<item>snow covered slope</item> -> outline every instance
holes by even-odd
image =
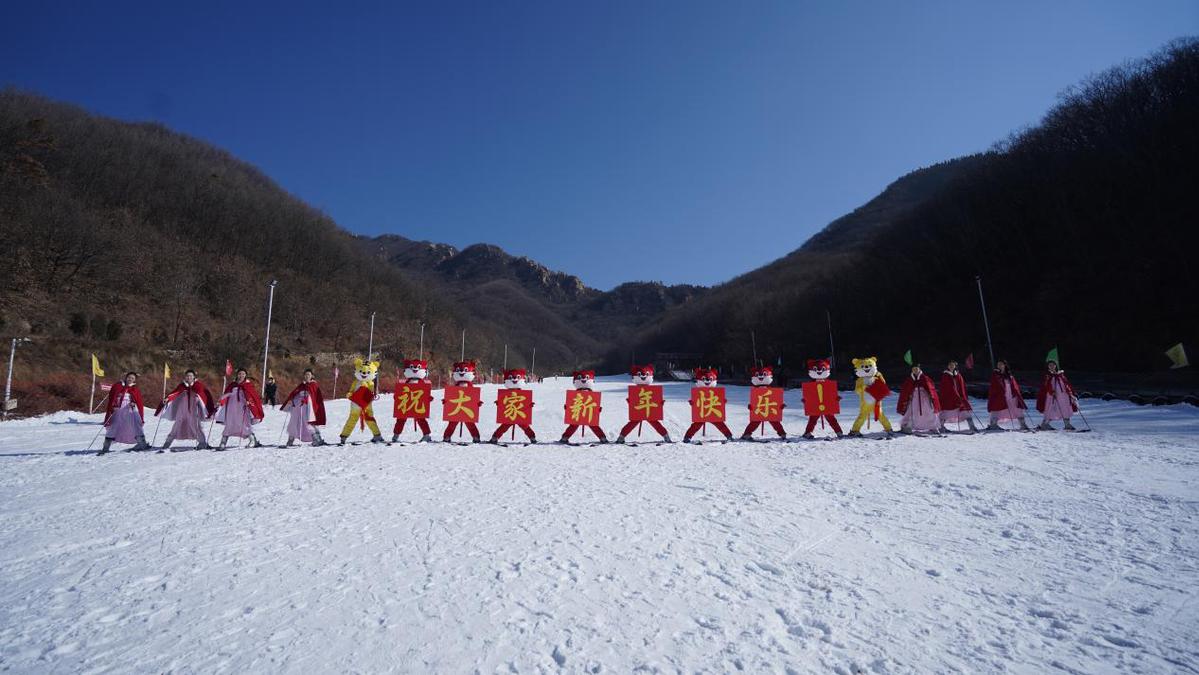
[[[0,668],[17,672],[534,672],[725,671],[842,673],[1199,671],[1199,410],[1084,401],[1095,434],[1046,433],[761,444],[507,448],[447,445],[239,450],[224,452],[86,454],[100,417],[69,413],[0,424]],[[536,384],[538,436],[553,441],[561,432],[562,381]],[[623,382],[605,382],[604,427],[613,433],[624,418]],[[679,437],[688,415],[686,385],[668,385],[668,424]],[[736,432],[744,425],[747,391],[730,387]],[[798,392],[789,392],[789,432],[801,431]],[[261,436],[274,441],[284,416],[273,410]],[[331,402],[331,423],[344,422],[347,402]],[[389,399],[377,403],[381,419],[390,420]]]

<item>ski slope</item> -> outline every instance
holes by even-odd
[[[687,672],[908,673],[955,672],[1199,673],[1199,409],[1083,401],[1095,434],[1050,433],[716,445],[471,447],[437,444],[96,455],[85,451],[101,417],[70,412],[0,424],[0,669],[16,672]],[[534,384],[536,429],[543,442],[560,436],[564,380]],[[613,435],[625,418],[623,379],[604,381],[604,427]],[[667,385],[667,425],[679,439],[688,420],[687,385]],[[745,425],[747,389],[728,388],[735,433]],[[788,391],[788,431],[802,432],[798,391]],[[349,403],[332,401],[326,437],[336,437]],[[284,414],[270,410],[261,437],[276,440]],[[389,432],[390,398],[375,404]],[[484,435],[494,429],[494,406],[485,406]]]

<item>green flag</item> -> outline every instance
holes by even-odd
[[[905,363],[910,366],[914,364],[913,363],[911,348],[905,352],[903,359]]]
[[[1046,362],[1052,361],[1060,365],[1060,362],[1058,354],[1058,349],[1056,346],[1049,351],[1046,356]]]
[[[1170,358],[1173,363],[1170,369],[1175,369],[1189,366],[1189,362],[1184,347],[1182,343],[1178,343],[1164,353]]]

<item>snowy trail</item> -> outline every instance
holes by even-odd
[[[1190,407],[1138,408],[1126,403],[1085,401],[1095,434],[993,434],[944,438],[687,446],[516,447],[429,445],[237,450],[226,452],[80,454],[97,430],[99,417],[68,413],[0,424],[0,668],[21,672],[464,672],[778,671],[807,672],[1199,672],[1199,410]],[[554,441],[561,433],[562,381],[535,385],[538,438]],[[668,425],[677,439],[688,420],[687,386],[667,385]],[[624,418],[622,381],[605,381],[604,426],[611,434]],[[747,389],[728,388],[735,433],[744,426]],[[802,431],[798,392],[789,391],[788,432]],[[272,410],[260,437],[273,442],[285,416]],[[330,403],[331,438],[348,411],[345,399]],[[381,421],[390,421],[389,398],[375,403]],[[485,405],[483,433],[491,432],[494,407]]]

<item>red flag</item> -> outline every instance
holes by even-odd
[[[965,364],[965,369],[972,370],[974,366],[974,358],[972,352],[966,357]]]
[[[468,422],[475,423],[479,421],[480,394],[481,390],[477,387],[453,386],[448,386],[444,388],[443,411],[443,420],[449,422]]]
[[[427,419],[429,415],[429,403],[431,399],[431,384],[425,383],[410,383],[402,382],[397,384],[393,402],[393,414],[396,419],[409,419],[416,418]]]
[[[530,424],[533,404],[531,390],[517,389],[501,389],[497,396],[497,424]]]
[[[725,408],[726,403],[724,387],[693,387],[691,393],[692,423],[722,422],[726,421]]]
[[[814,381],[816,380],[802,383],[803,400],[805,408],[805,415],[810,417],[830,414],[835,415],[840,413],[839,401],[836,382],[829,380]]]
[[[232,376],[234,371],[233,366],[231,360],[227,359],[225,369],[225,376]]]
[[[662,385],[633,385],[628,387],[629,421],[661,421],[663,417],[663,406],[664,398]]]
[[[599,423],[601,392],[584,390],[568,390],[566,396],[564,423],[568,425],[584,425],[593,426]]]
[[[782,422],[784,402],[784,390],[779,387],[752,387],[750,395],[750,421],[755,422]]]

